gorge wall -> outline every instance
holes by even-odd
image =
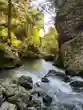
[[[64,50],[64,60],[65,66],[68,66],[68,68],[74,70],[78,72],[81,70],[83,70],[83,1],[81,0],[77,1],[79,0],[66,0],[65,4],[62,6],[57,14],[56,21],[56,27],[58,32],[59,32],[61,40],[62,40],[62,47]]]

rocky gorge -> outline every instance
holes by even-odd
[[[41,7],[39,9],[45,13],[46,21],[50,21],[47,18],[49,17],[46,13],[51,13],[50,16],[51,23],[48,23],[48,26],[45,26],[48,31],[47,27],[54,26],[54,19],[55,21],[55,26],[58,32],[60,40],[60,47],[63,57],[64,64],[65,68],[63,69],[60,68],[61,64],[60,59],[58,60],[56,59],[57,55],[56,48],[54,47],[50,48],[51,51],[50,52],[46,50],[47,53],[43,52],[42,50],[47,49],[49,48],[49,38],[47,42],[46,48],[45,48],[43,44],[43,49],[42,49],[40,45],[34,45],[33,38],[30,43],[29,41],[26,37],[25,31],[21,30],[19,33],[14,31],[16,31],[20,29],[15,27],[15,30],[12,32],[15,33],[16,37],[13,35],[12,41],[14,41],[11,46],[8,44],[9,42],[6,37],[0,37],[0,110],[83,110],[83,67],[82,56],[83,58],[82,51],[83,46],[82,44],[83,36],[82,27],[83,29],[82,22],[82,16],[83,12],[82,8],[83,2],[80,0],[79,1],[73,0],[60,0],[52,2],[52,1],[47,2],[49,1],[38,0],[37,4],[35,4]],[[2,32],[6,34],[6,33],[7,32],[2,29],[4,27],[0,27],[1,30],[0,34],[3,35]],[[54,40],[53,38],[51,44],[54,44],[58,45],[57,42],[53,42]],[[25,28],[21,23],[21,29]],[[52,32],[55,36],[56,34],[52,31],[50,35],[52,36]],[[43,10],[43,6],[47,8]],[[17,48],[19,44],[20,44],[20,48]],[[36,36],[38,37],[37,35],[38,31],[37,30]],[[59,65],[57,65],[57,62],[59,62]],[[42,2],[41,6],[40,4]],[[57,39],[57,35],[56,38]]]

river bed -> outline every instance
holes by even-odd
[[[62,77],[56,77],[59,75],[55,75],[58,73],[59,74],[64,74],[64,71],[57,68],[53,66],[52,67],[52,62],[47,62],[42,59],[40,60],[30,61],[26,62],[19,68],[11,70],[4,70],[1,72],[0,73],[0,78],[3,79],[5,80],[3,81],[10,81],[8,80],[18,78],[20,77],[24,75],[24,76],[28,76],[32,77],[34,85],[33,89],[34,87],[35,91],[36,89],[40,89],[40,91],[42,91],[47,94],[51,97],[52,97],[52,101],[51,105],[48,106],[50,107],[47,107],[47,110],[83,110],[83,92],[82,90],[79,92],[74,91],[70,85],[71,82],[76,81],[77,81],[78,78],[80,82],[81,81],[83,80],[79,77],[70,77],[71,80],[67,82],[64,81],[64,76],[62,75]],[[47,76],[46,75],[48,76],[46,78],[50,81],[46,83],[47,82],[42,82],[41,79],[45,77],[43,76]],[[54,73],[50,72],[48,75],[49,70],[57,71]],[[43,110],[42,108],[41,110]]]

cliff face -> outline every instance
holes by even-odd
[[[56,23],[56,27],[59,33],[62,40],[63,45],[61,46],[64,47],[64,62],[66,67],[68,64],[68,68],[77,71],[83,70],[83,0],[67,0],[64,5],[64,7],[63,5],[57,14]]]

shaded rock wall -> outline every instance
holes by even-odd
[[[62,44],[63,44],[62,46],[65,51],[64,54],[64,58],[65,66],[69,65],[68,66],[68,68],[77,71],[83,70],[83,1],[81,0],[68,0],[64,3],[66,4],[62,7],[61,8],[57,14],[56,23],[56,27],[60,35],[61,41],[62,39]]]

